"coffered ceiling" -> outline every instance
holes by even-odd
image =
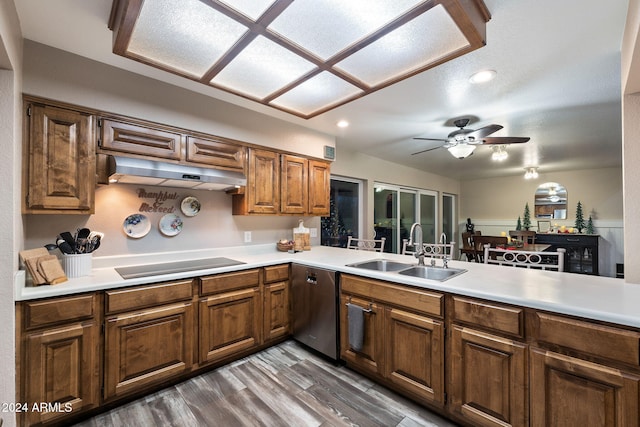
[[[115,50],[126,57],[114,53],[113,33],[108,27],[112,2],[105,0],[15,0],[25,38],[172,84],[336,136],[338,157],[342,150],[361,151],[369,155],[457,179],[472,179],[496,176],[523,176],[526,167],[537,166],[541,176],[548,172],[621,166],[620,51],[628,1],[576,0],[483,0],[491,17],[486,24],[486,46],[467,48],[464,55],[437,59],[437,55],[404,68],[398,73],[388,71],[396,63],[383,53],[374,55],[375,64],[338,55],[365,38],[374,29],[413,9],[422,7],[433,12],[457,1],[430,1],[366,2],[372,4],[396,7],[380,21],[368,22],[360,11],[342,21],[328,23],[324,14],[333,9],[357,8],[358,1],[282,1],[271,0],[235,1],[194,0],[198,7],[219,11],[211,5],[240,3],[253,8],[242,13],[257,21],[272,3],[291,6],[315,5],[315,9],[290,11],[291,17],[318,17],[305,24],[285,21],[287,7],[270,21],[276,34],[311,55],[302,55],[301,63],[267,77],[253,73],[242,75],[250,50],[263,54],[264,62],[283,52],[282,39],[275,43],[273,35],[253,25],[255,47],[249,44],[231,60],[197,62],[203,57],[197,51],[183,52],[178,63],[170,63],[176,52],[161,50],[130,26],[127,48],[115,46]],[[453,129],[454,118],[469,117],[472,130],[495,123],[504,127],[491,136],[530,136],[530,143],[507,146],[508,158],[501,162],[492,162],[490,147],[478,147],[470,158],[457,160],[443,148],[416,155],[411,154],[440,144],[436,141],[417,140],[413,137],[445,138]],[[298,82],[311,80],[310,76],[320,77],[329,65],[338,67],[341,73],[353,78],[344,81],[358,90],[314,103],[288,93]],[[167,38],[165,26],[151,25],[155,15],[139,15],[141,29],[145,24],[151,37]],[[468,83],[471,74],[486,68],[498,72],[494,80],[481,86]],[[459,29],[439,41],[451,51],[474,41],[456,39]],[[409,46],[420,46],[422,42],[405,34],[401,40]],[[337,128],[338,120],[349,120],[349,128]],[[208,19],[197,26],[202,30],[213,21]],[[170,71],[158,71],[156,62],[160,62]],[[343,29],[321,32],[334,26]],[[164,0],[169,8],[176,3]],[[143,0],[129,1],[143,5]],[[410,21],[418,23],[421,15]],[[200,12],[194,19],[204,18]]]

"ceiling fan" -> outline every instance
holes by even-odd
[[[431,148],[414,153],[412,155],[419,154],[441,148],[446,148],[455,157],[461,159],[468,157],[473,153],[477,145],[494,145],[520,143],[525,143],[529,141],[530,137],[487,137],[504,127],[500,125],[492,124],[475,130],[471,129],[465,129],[470,120],[466,118],[454,120],[454,123],[459,129],[450,133],[446,139],[416,137],[413,139],[422,140],[431,140],[445,142],[440,146]]]

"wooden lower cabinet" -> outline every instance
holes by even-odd
[[[200,299],[199,312],[199,363],[204,364],[213,362],[223,359],[236,353],[259,345],[261,341],[262,317],[262,307],[260,290],[257,286],[218,294]]]
[[[57,422],[69,416],[97,407],[100,403],[100,329],[98,316],[99,300],[93,293],[80,295],[21,302],[16,305],[16,312],[18,331],[18,347],[21,351],[17,368],[18,377],[21,384],[18,388],[18,401],[27,406],[25,411],[19,411],[18,421],[20,425],[28,425]]]
[[[429,403],[435,406],[443,406],[445,401],[444,368],[444,320],[438,318],[442,310],[442,294],[402,287],[389,283],[347,275],[343,275],[341,281],[342,294],[340,307],[341,349],[341,356],[350,366],[392,384],[397,389],[405,392],[423,403]],[[348,303],[358,305],[364,309],[364,340],[362,350],[356,351],[349,344],[349,326]]]
[[[193,364],[194,335],[193,330],[194,313],[191,301],[109,316],[105,319],[105,341],[104,392],[106,400],[128,394],[151,384],[188,372]]]
[[[342,295],[340,302],[340,337],[341,343],[340,348],[341,354],[341,358],[361,371],[371,373],[369,374],[383,375],[384,343],[383,339],[384,333],[384,326],[383,319],[384,311],[375,303],[356,297]],[[359,350],[354,350],[349,344],[348,319],[348,314],[347,303],[355,304],[361,307],[365,310],[364,319],[364,339],[362,348]]]
[[[528,426],[527,361],[527,344],[458,325],[452,325],[451,337],[449,404],[450,410],[464,419],[477,426]]]
[[[98,406],[99,402],[99,381],[98,328],[94,321],[77,323],[26,335],[25,350],[26,362],[25,367],[24,402],[30,406],[26,412],[28,425],[55,421],[69,415]],[[33,405],[46,405],[44,410],[33,410]]]
[[[395,308],[385,308],[385,377],[400,388],[406,390],[428,402],[439,405],[444,405],[444,322],[442,321]]]
[[[289,335],[290,331],[290,313],[289,284],[288,280],[281,282],[264,285],[264,318],[263,322],[264,332],[264,341],[266,342]]]
[[[531,349],[531,426],[537,427],[556,426],[602,426],[637,427],[640,423],[639,399],[640,377],[603,365],[540,349]]]

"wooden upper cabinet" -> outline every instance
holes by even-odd
[[[280,171],[279,154],[275,152],[250,148],[248,155],[247,182],[246,189],[241,194],[234,194],[233,199],[233,214],[278,214],[280,210]]]
[[[93,214],[95,206],[94,196],[96,165],[95,156],[94,119],[92,115],[72,110],[33,103],[26,106],[25,127],[24,170],[24,181],[23,185],[24,197],[23,213],[62,213]]]
[[[308,168],[309,160],[301,157],[289,155],[281,155],[281,212],[289,214],[304,214],[307,212],[308,186]]]
[[[186,160],[191,163],[200,163],[206,165],[244,172],[246,151],[244,146],[225,142],[188,136],[187,141]]]
[[[308,186],[309,190],[308,203],[308,212],[310,215],[323,216],[328,216],[330,213],[330,163],[321,161],[309,160],[309,179]]]
[[[249,149],[248,160],[247,185],[245,190],[234,194],[233,215],[258,214],[330,215],[329,203],[330,185],[330,166],[328,162],[307,159],[303,157],[255,149]]]
[[[131,122],[124,122],[107,118],[100,118],[99,125],[101,133],[99,146],[101,150],[108,152],[116,152],[142,155],[173,160],[180,160],[181,156],[181,141],[182,135],[178,132],[173,132],[149,125],[135,124]]]

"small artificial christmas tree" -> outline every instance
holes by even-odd
[[[595,234],[595,233],[592,216],[590,214],[588,221],[587,220],[586,231],[585,229],[586,234]]]
[[[530,216],[530,212],[529,208],[528,203],[526,203],[524,211],[523,218],[522,227],[526,230],[528,231],[531,226]]]
[[[580,200],[577,205],[576,212],[575,228],[577,228],[578,232],[578,233],[582,233],[582,231],[585,227],[586,225],[584,219],[582,207]]]
[[[522,229],[522,225],[520,215],[517,220],[516,230],[519,231]]]

